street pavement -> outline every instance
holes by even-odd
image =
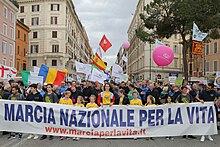
[[[74,141],[71,139],[67,140],[65,139],[61,141],[58,137],[53,137],[55,138],[51,141],[48,140],[50,139],[46,139],[42,141],[38,139],[39,140],[27,140],[27,134],[24,134],[21,140],[18,139],[18,138],[10,140],[7,139],[8,135],[0,135],[0,147],[91,147],[142,147],[220,147],[220,134],[213,136],[214,141],[212,142],[207,140],[204,142],[200,142],[200,137],[199,137],[195,140],[188,139],[184,140],[180,137],[175,137],[174,141],[168,140],[165,138],[155,138],[155,140],[137,139],[138,140],[130,139],[82,139],[78,141]]]

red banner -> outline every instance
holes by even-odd
[[[204,43],[202,43],[197,41],[193,41],[192,48],[192,54],[199,55],[203,55],[203,53]]]

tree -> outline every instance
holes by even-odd
[[[220,38],[219,30],[220,26],[220,0],[153,0],[150,4],[146,5],[144,9],[144,13],[140,14],[140,17],[143,21],[143,25],[136,30],[136,35],[143,41],[149,41],[149,36],[156,36],[159,38],[170,38],[174,34],[178,34],[181,36],[183,48],[182,52],[183,56],[183,63],[184,69],[185,79],[188,80],[188,71],[187,52],[190,47],[191,49],[192,41],[192,31],[193,21],[197,24],[202,32],[209,32],[209,38],[216,39]]]

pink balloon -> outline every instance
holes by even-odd
[[[167,46],[160,46],[156,48],[153,53],[153,59],[155,63],[159,66],[167,66],[172,62],[174,58],[174,54],[171,48]]]
[[[130,43],[127,41],[123,43],[122,46],[124,49],[128,49],[130,47]]]

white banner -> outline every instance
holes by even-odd
[[[188,135],[212,135],[217,134],[216,115],[214,104],[210,102],[202,104],[201,103],[181,104],[171,104],[156,106],[149,106],[145,107],[139,106],[118,106],[94,108],[89,109],[80,107],[76,107],[68,105],[63,105],[51,103],[20,101],[14,101],[4,100],[0,99],[0,131],[19,132],[24,133],[41,134],[59,136],[64,136],[88,138],[118,138],[151,137],[177,136]]]
[[[91,73],[91,65],[89,64],[85,64],[75,61],[76,67],[76,72],[81,73],[82,73],[86,74]]]
[[[34,73],[38,73],[39,75],[40,68],[36,66],[34,66]]]
[[[207,36],[208,34],[207,33],[203,33],[199,30],[198,26],[194,23],[193,24],[193,34],[192,38],[193,36],[192,40],[199,41],[200,42],[204,40]]]
[[[105,82],[103,81],[107,79],[107,75],[102,71],[100,71],[95,68],[93,68],[92,74],[88,75],[88,80],[91,81],[95,82],[98,81],[98,82],[103,84]]]
[[[118,77],[119,78],[123,77],[123,71],[122,67],[116,64],[113,64],[112,69],[112,76],[114,77]]]
[[[169,76],[169,80],[170,84],[174,85],[177,78],[176,76]]]
[[[16,77],[17,71],[15,68],[3,65],[4,64],[0,64],[0,79],[12,79],[10,78],[14,79]]]
[[[40,76],[29,75],[28,80],[28,84],[35,84],[39,83],[43,84],[43,78],[44,77]]]

